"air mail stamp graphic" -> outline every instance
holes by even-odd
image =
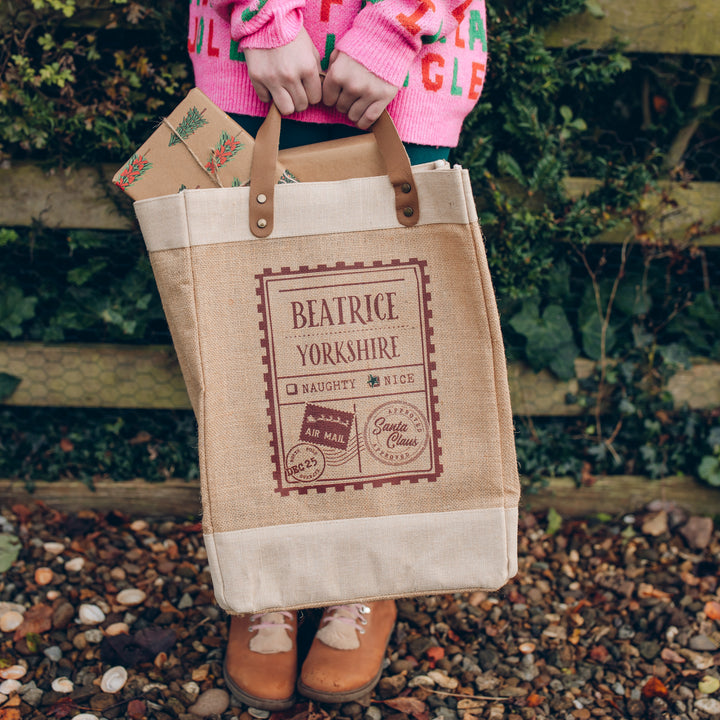
[[[313,404],[306,404],[305,411],[299,439],[341,450],[346,450],[353,428],[354,414]]]
[[[265,355],[268,410],[277,493],[356,489],[408,482],[436,481],[442,472],[433,354],[429,281],[424,260],[412,259],[382,263],[272,269],[257,276],[262,345]]]

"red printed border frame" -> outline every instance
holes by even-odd
[[[271,460],[275,467],[273,478],[277,484],[275,491],[282,496],[289,496],[292,491],[304,496],[311,491],[323,494],[330,490],[342,492],[349,487],[359,491],[368,485],[377,488],[387,484],[398,485],[404,482],[417,483],[421,480],[435,482],[444,470],[441,461],[442,450],[440,444],[441,431],[437,426],[439,419],[437,388],[437,381],[434,375],[436,364],[432,358],[436,349],[431,340],[434,332],[430,322],[432,310],[429,306],[432,298],[428,288],[427,261],[410,257],[406,262],[395,258],[389,262],[375,261],[370,265],[360,261],[350,264],[340,261],[333,265],[321,264],[314,268],[300,266],[295,270],[286,265],[277,272],[268,267],[254,277],[259,283],[256,292],[260,299],[257,308],[261,316],[259,328],[263,336],[260,343],[263,350],[262,363],[267,368],[263,375],[266,386],[265,397],[268,403],[266,411],[269,418],[268,430],[271,434],[273,452]],[[430,410],[431,442],[435,458],[435,472],[382,479],[354,480],[309,486],[283,487],[281,473],[282,462],[278,432],[278,421],[275,414],[275,400],[271,373],[267,315],[267,300],[264,290],[265,278],[321,272],[392,267],[417,265],[421,279],[426,343],[426,357],[429,379],[428,389]]]

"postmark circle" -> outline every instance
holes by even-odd
[[[422,411],[410,403],[399,400],[394,400],[385,403],[373,410],[367,419],[364,429],[365,444],[371,455],[382,463],[389,465],[406,465],[418,458],[424,452],[429,440],[429,425]]]
[[[325,469],[325,458],[323,452],[316,446],[309,443],[299,443],[291,448],[287,453],[285,467],[288,482],[311,482],[319,478],[323,473]]]

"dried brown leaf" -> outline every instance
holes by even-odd
[[[398,697],[396,698],[386,699],[382,701],[387,706],[413,717],[417,720],[428,720],[429,715],[426,704],[414,697]]]

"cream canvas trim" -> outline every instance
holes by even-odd
[[[278,185],[275,190],[275,227],[269,239],[400,228],[396,215],[394,193],[387,177],[373,177],[326,183],[305,183]],[[139,201],[133,205],[149,252],[186,247],[258,239],[250,233],[248,222],[249,187],[188,190],[174,195]],[[465,225],[476,221],[477,217],[466,170],[459,168],[422,169],[419,165],[414,174],[419,193],[420,211],[419,225],[444,223]]]
[[[229,613],[239,613],[321,606],[382,598],[443,593],[474,589],[496,590],[517,573],[517,508],[493,508],[476,510],[326,521],[208,534],[204,536],[217,602]],[[404,558],[387,548],[410,548]]]

